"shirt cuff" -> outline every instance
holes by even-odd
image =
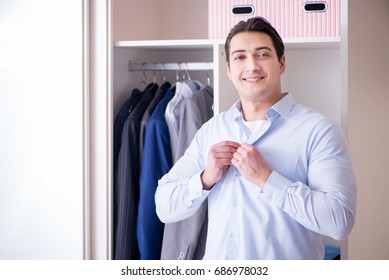
[[[193,201],[200,198],[205,196],[206,197],[210,191],[211,190],[204,190],[203,187],[201,179],[201,175],[202,171],[190,178],[188,182],[188,199],[191,201]]]
[[[274,171],[271,174],[262,190],[263,194],[267,197],[267,199],[278,206],[281,206],[284,200],[287,191],[292,182],[280,174]]]

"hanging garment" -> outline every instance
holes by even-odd
[[[147,124],[145,135],[144,149],[140,179],[140,193],[137,224],[137,237],[140,253],[140,259],[145,260],[159,260],[161,256],[162,241],[164,225],[159,219],[156,214],[154,198],[155,192],[158,185],[158,180],[172,168],[172,160],[169,133],[164,114],[168,103],[172,98],[175,90],[170,88],[166,93],[162,100],[158,103]]]
[[[117,209],[116,205],[118,205],[116,190],[117,182],[116,183],[117,177],[117,163],[121,144],[122,134],[123,127],[125,122],[129,115],[138,103],[142,96],[142,92],[138,89],[134,89],[131,93],[130,97],[124,102],[116,116],[114,120],[114,133],[113,140],[114,144],[113,151],[113,181],[114,179],[113,186],[114,184],[113,191],[113,218],[114,216],[113,223],[113,228],[116,229],[117,227],[117,221],[116,217],[118,216]],[[113,238],[113,244],[116,244],[116,236],[114,233]],[[113,252],[114,257],[116,252]],[[112,249],[115,250],[115,248]]]
[[[113,161],[114,165],[116,165],[119,152],[121,144],[121,140],[122,130],[125,122],[129,115],[138,103],[141,98],[142,94],[142,92],[138,89],[134,89],[131,94],[130,96],[124,103],[121,107],[114,120],[114,135],[113,139],[114,143],[114,152]]]
[[[115,189],[117,205],[115,205],[117,209],[114,213],[117,213],[116,221],[115,238],[115,259],[139,259],[139,251],[136,236],[136,224],[139,196],[139,178],[140,174],[139,157],[139,141],[140,121],[146,109],[153,98],[158,87],[154,82],[146,87],[139,102],[131,112],[123,126],[121,147],[119,153],[118,160],[117,177]]]
[[[155,94],[155,95],[147,108],[144,113],[141,121],[140,130],[140,147],[139,152],[140,162],[140,166],[142,166],[141,162],[143,157],[144,144],[145,130],[151,115],[158,104],[165,95],[167,91],[171,86],[170,82],[165,81],[160,87]]]
[[[194,137],[195,134],[201,126],[213,116],[213,90],[211,86],[206,86],[183,100],[179,108],[178,123],[178,143],[176,151],[176,158],[180,158],[184,153],[187,148]]]
[[[202,88],[202,84],[198,81],[190,80],[191,81],[180,82],[176,82],[176,89],[175,94],[172,100],[168,103],[165,114],[166,121],[168,126],[172,151],[173,163],[174,163],[179,159],[176,156],[176,148],[178,144],[179,115],[179,110],[180,106],[184,99],[185,99]]]
[[[205,247],[207,228],[207,200],[205,200],[198,211],[192,216],[184,220],[178,222],[165,225],[163,239],[161,258],[165,260],[180,259],[202,259],[205,251]],[[213,116],[213,89],[209,86],[207,86],[183,100],[179,108],[179,120],[177,140],[176,158],[180,158],[184,153],[186,149],[189,145],[198,129]]]

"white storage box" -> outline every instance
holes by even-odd
[[[331,37],[336,37],[340,36],[340,0],[315,1],[301,0],[208,0],[209,10],[209,38],[214,39],[225,39],[233,26],[241,20],[245,20],[254,16],[261,16],[267,19],[277,30],[280,34],[282,38]]]

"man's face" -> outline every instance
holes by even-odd
[[[250,101],[267,101],[281,97],[281,75],[285,69],[285,57],[283,56],[279,62],[276,51],[269,35],[262,32],[242,32],[235,35],[230,42],[230,62],[227,70],[229,78],[233,83],[237,89],[241,98]]]

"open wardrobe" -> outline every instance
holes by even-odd
[[[197,225],[189,222],[165,226],[157,217],[155,207],[154,196],[159,180],[183,154],[199,128],[213,116],[213,89],[208,75],[205,84],[197,80],[192,80],[190,73],[193,67],[203,72],[204,78],[211,63],[186,63],[183,71],[183,63],[167,64],[163,63],[153,64],[142,63],[137,65],[129,64],[131,71],[142,71],[143,79],[138,87],[130,90],[129,97],[121,106],[114,120],[114,148],[113,223],[114,259],[160,259],[175,247],[180,236],[178,227],[185,226],[187,232],[199,232],[204,223],[206,206],[199,216]],[[166,71],[175,71],[175,78],[169,81],[166,75]],[[163,70],[159,87],[157,75],[158,70]],[[148,77],[145,72],[152,69],[152,76]],[[197,244],[199,233],[193,238]],[[153,82],[149,83],[148,78],[153,78]],[[172,259],[168,254],[165,258]]]

